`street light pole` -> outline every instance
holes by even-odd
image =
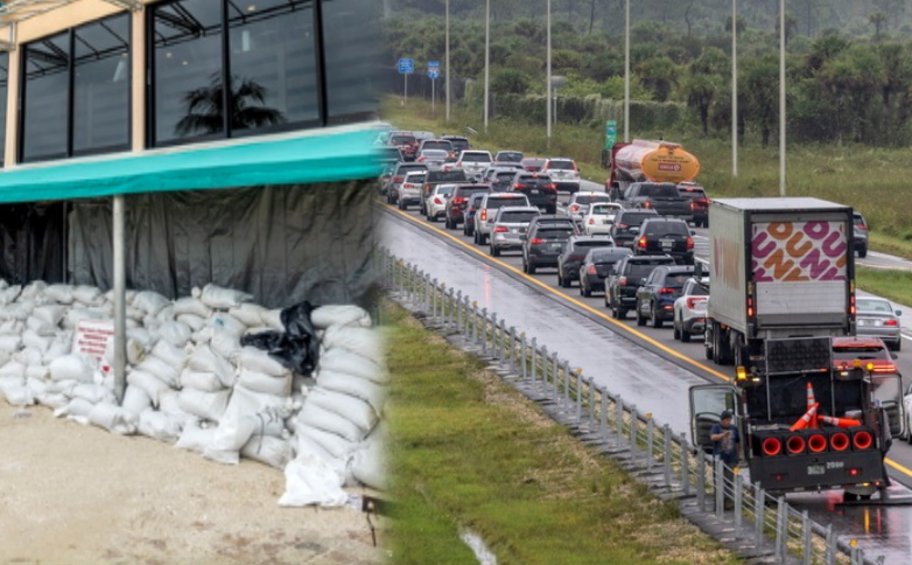
[[[549,141],[551,137],[552,114],[551,101],[552,96],[551,91],[551,26],[551,0],[546,0],[546,6],[547,20],[546,25],[547,29],[546,36],[547,36],[546,57],[546,135]]]
[[[738,177],[738,110],[737,103],[738,91],[737,68],[737,0],[732,0],[732,92],[731,96],[732,116],[732,177]]]
[[[486,0],[485,25],[485,60],[484,83],[484,132],[488,133],[489,111],[489,101],[490,95],[489,91],[490,43],[490,0]]]
[[[780,141],[779,145],[780,159],[780,196],[786,196],[786,119],[785,50],[785,0],[780,0],[780,84],[779,103],[780,125]]]
[[[449,0],[445,0],[445,86],[445,97],[446,101],[445,108],[445,119],[446,123],[450,123],[450,100],[451,96],[450,81],[450,37],[449,14]]]
[[[630,0],[625,0],[625,62],[624,85],[624,141],[628,143],[630,138],[629,133],[630,100]]]

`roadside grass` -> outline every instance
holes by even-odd
[[[907,271],[874,269],[857,266],[856,271],[856,280],[858,287],[902,305],[912,307],[912,272]],[[904,313],[904,315],[912,315],[912,313]]]
[[[737,559],[681,517],[676,508],[653,497],[615,464],[582,445],[534,405],[484,369],[482,362],[448,345],[442,338],[424,329],[401,308],[388,302],[382,307],[388,338],[388,365],[393,377],[388,408],[392,489],[395,510],[389,534],[392,563],[478,563],[458,535],[465,528],[479,534],[501,563],[630,563],[635,562],[734,563]]]
[[[790,144],[788,149],[787,186],[789,196],[813,196],[850,205],[863,213],[873,232],[870,241],[871,248],[912,259],[912,218],[907,205],[912,202],[912,163],[908,148],[876,148],[856,145]],[[488,133],[484,135],[480,111],[470,110],[459,104],[451,106],[451,124],[444,124],[444,104],[438,104],[436,116],[431,113],[430,104],[420,99],[409,100],[407,108],[401,108],[398,97],[386,97],[382,107],[383,118],[404,129],[427,130],[442,133],[465,134],[466,125],[480,132],[472,137],[474,142],[491,150],[515,149],[538,155],[560,155],[577,159],[583,178],[602,184],[608,172],[599,165],[603,136],[602,126],[556,124],[549,147],[543,126],[497,119],[490,120]],[[739,176],[732,178],[730,139],[675,131],[634,131],[632,137],[663,138],[680,142],[702,161],[700,180],[711,196],[778,196],[778,143],[764,148],[754,139],[739,149]]]

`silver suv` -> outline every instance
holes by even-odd
[[[479,245],[486,244],[493,229],[497,209],[506,206],[530,206],[529,200],[524,194],[508,193],[491,193],[484,196],[475,216],[474,242]]]
[[[542,214],[537,207],[515,206],[505,206],[498,209],[490,236],[490,255],[495,257],[500,255],[502,251],[510,249],[522,249],[523,242],[522,237],[526,232],[530,222],[534,218]]]

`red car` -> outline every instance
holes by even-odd
[[[834,369],[842,370],[851,368],[857,359],[865,365],[871,363],[873,368],[872,373],[883,373],[898,374],[899,372],[891,353],[882,339],[875,337],[833,337],[832,341]]]
[[[417,154],[419,143],[417,139],[413,134],[405,132],[393,132],[390,136],[388,143],[391,146],[398,147],[406,160],[414,160]]]

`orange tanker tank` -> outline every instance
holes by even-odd
[[[662,141],[634,140],[632,143],[618,150],[614,157],[616,170],[618,174],[617,180],[632,182],[650,181],[655,182],[670,182],[677,183],[693,180],[700,172],[700,162],[694,155],[684,150],[680,144]]]

